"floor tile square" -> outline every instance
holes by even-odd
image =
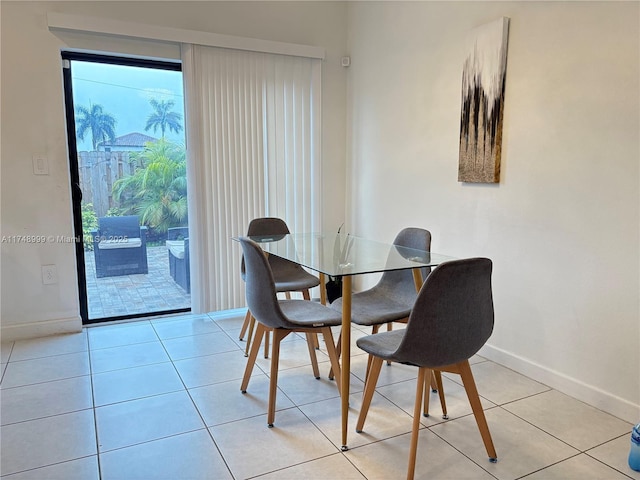
[[[210,428],[212,435],[231,471],[235,478],[247,478],[274,471],[295,464],[320,458],[337,452],[336,447],[297,409],[294,408],[277,412],[273,429],[266,426],[266,416],[259,416]],[[249,444],[259,448],[247,448]]]
[[[469,459],[427,429],[421,429],[419,435],[415,476],[416,480],[423,479],[449,479],[492,480],[493,477]],[[407,474],[411,434],[405,434],[360,447],[351,449],[344,454],[369,480],[382,480],[406,478]]]
[[[380,387],[375,390],[382,395],[411,415],[413,415],[416,391],[416,387],[417,379],[413,379]],[[447,413],[450,420],[464,416],[472,413],[471,407],[464,387],[443,376],[443,388],[445,396],[445,403],[447,407]],[[433,392],[429,389],[429,417],[421,416],[421,424],[429,426],[446,421],[442,417],[442,408],[438,392]],[[495,407],[495,404],[481,397],[481,402],[484,409]]]
[[[287,369],[304,366],[308,366],[310,375],[312,375],[310,356],[306,340],[290,333],[281,343],[279,358],[279,371],[283,371]],[[256,361],[256,365],[266,372],[270,372],[270,367],[271,357],[265,359],[263,354],[264,350],[264,340]],[[328,356],[321,351],[316,350],[316,357],[319,362],[328,361]]]
[[[342,453],[336,453],[325,457],[289,467],[267,474],[256,477],[260,480],[289,480],[312,479],[320,480],[325,479],[354,480],[365,480],[365,477],[360,473],[356,467],[348,461]]]
[[[530,379],[505,367],[492,362],[481,362],[472,365],[472,370],[474,378],[479,394],[495,404],[500,405],[527,397],[541,392],[551,390],[547,386]],[[443,374],[457,383],[462,384],[461,380],[459,375],[445,373]]]
[[[162,342],[171,359],[175,361],[185,359],[226,352],[238,351],[238,347],[236,343],[230,339],[226,333],[219,331],[212,333],[186,336],[164,340]]]
[[[236,332],[235,339],[238,335],[239,331],[242,327],[246,313],[246,309],[240,308],[227,311],[209,313],[209,315],[214,322],[224,331],[228,333],[232,332]]]
[[[247,361],[242,352],[238,351],[223,353],[177,361],[173,363],[187,388],[191,388],[196,387],[233,380],[238,380],[238,389],[243,376]],[[254,374],[262,373],[260,369],[254,369]]]
[[[374,395],[371,404],[362,433],[356,433],[355,428],[360,409],[362,397],[361,393],[350,395],[349,407],[347,443],[350,449],[356,447],[406,433],[411,431],[412,425],[412,417],[380,395]],[[300,406],[300,410],[316,425],[337,448],[341,447],[342,436],[341,417],[341,399],[337,397],[331,399]]]
[[[320,378],[316,379],[313,375],[311,365],[284,370],[278,373],[278,387],[297,405],[302,405],[310,403],[338,397],[339,395],[336,380],[329,380],[328,376],[330,368],[330,362],[326,361],[319,363],[319,368]],[[363,387],[363,383],[351,376],[353,381],[350,387],[350,392],[354,392],[362,391]]]
[[[269,380],[267,376],[261,373],[251,377],[247,392],[243,395],[240,390],[241,381],[237,380],[190,389],[190,395],[208,427],[266,414],[268,410]],[[295,405],[279,390],[276,397],[276,411],[291,408]]]
[[[179,319],[160,321],[162,322],[152,322],[152,326],[161,340],[211,333],[217,333],[222,331],[219,325],[209,316],[205,314],[193,315],[185,316]]]
[[[2,388],[8,388],[58,380],[86,375],[90,375],[89,362],[89,356],[88,352],[82,352],[28,360],[8,363],[6,369],[2,382]]]
[[[94,374],[99,373],[116,370],[166,362],[171,361],[161,343],[157,341],[155,342],[150,342],[95,350],[91,350],[91,369]]]
[[[0,467],[0,474],[5,475],[85,457],[96,454],[94,415],[92,409],[60,415],[8,425],[2,427],[2,443]]]
[[[150,480],[174,480],[178,479],[201,480],[217,479],[215,480],[233,479],[208,431],[204,429],[147,442],[137,445],[100,454],[102,476],[101,480]]]
[[[579,453],[577,450],[499,407],[484,411],[498,457],[497,463],[490,463],[473,414],[430,427],[431,431],[435,433],[498,479],[515,479],[536,471],[552,464],[566,459]]]
[[[592,480],[628,480],[628,477],[608,466],[592,458],[585,454],[580,454],[538,471],[526,477],[527,480],[565,480],[569,479]]]
[[[0,410],[1,425],[4,425],[88,409],[93,408],[93,401],[91,391],[91,378],[86,376],[72,378],[5,389],[2,390],[2,406]]]
[[[537,426],[548,433],[565,442],[579,450],[583,451],[611,440],[623,434],[631,431],[632,425],[586,404],[554,390],[550,390],[503,406],[507,410],[521,418]]]
[[[86,330],[83,330],[81,333],[67,334],[44,337],[26,340],[20,340],[15,342],[11,356],[11,362],[16,361],[32,359],[64,354],[83,352],[88,351],[88,346]]]
[[[97,455],[94,455],[82,458],[22,472],[5,477],[8,480],[100,480]]]
[[[146,442],[174,435],[204,428],[204,424],[187,393],[182,391],[100,407],[95,409],[99,451],[103,452]]]
[[[640,480],[640,471],[633,470],[629,467],[628,458],[631,445],[631,436],[629,431],[629,433],[603,444],[586,452],[590,456],[625,474],[635,480]]]
[[[134,344],[158,341],[159,339],[154,329],[148,321],[135,322],[93,327],[87,329],[88,333],[89,343],[92,350],[115,347]]]
[[[9,361],[11,353],[13,348],[14,342],[2,342],[0,345],[0,363],[6,363]]]
[[[183,390],[184,386],[172,363],[162,363],[101,373],[93,375],[93,390],[96,407],[161,394]]]

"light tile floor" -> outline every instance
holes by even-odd
[[[245,396],[238,391],[246,360],[238,336],[244,312],[235,311],[206,315],[189,315],[86,328],[82,333],[1,344],[2,380],[0,387],[1,453],[0,473],[3,479],[125,480],[134,479],[393,479],[405,477],[414,397],[415,368],[394,364],[383,369],[363,434],[354,433],[367,357],[353,347],[349,451],[340,452],[340,404],[335,384],[326,378],[314,379],[309,366],[305,340],[293,334],[283,341],[275,428],[266,427],[269,360],[260,359]],[[437,395],[432,393],[432,416],[422,418],[416,479],[640,479],[640,473],[630,470],[627,463],[632,425],[476,355],[471,362],[498,455],[498,464],[489,463],[459,378],[446,375],[444,380],[450,420],[441,420]],[[328,357],[320,350],[321,368],[328,372]],[[366,332],[354,329],[353,340]]]

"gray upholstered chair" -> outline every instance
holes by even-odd
[[[400,270],[396,271],[385,271],[376,285],[365,291],[352,294],[351,302],[351,319],[352,323],[365,326],[372,326],[372,333],[376,333],[381,325],[393,322],[406,322],[416,299],[417,294],[412,270]],[[405,228],[399,232],[392,244],[404,247],[428,251],[431,247],[431,235],[429,231],[421,228]],[[342,311],[342,299],[337,299],[330,306],[338,311]],[[423,268],[422,272],[423,280],[430,273],[430,268]]]
[[[407,478],[412,480],[414,473],[423,394],[425,383],[434,369],[460,375],[488,455],[492,461],[496,461],[497,456],[482,407],[468,360],[483,346],[493,332],[494,314],[491,283],[492,261],[485,258],[473,258],[442,263],[432,271],[422,287],[408,321],[406,329],[379,333],[360,338],[357,342],[358,347],[371,355],[371,369],[366,381],[362,404],[356,428],[358,432],[362,431],[383,361],[387,360],[417,366],[419,370],[417,384],[409,462]],[[424,415],[428,415],[428,402]]]
[[[243,250],[245,265],[246,300],[252,315],[257,321],[256,335],[251,348],[241,387],[242,394],[246,392],[264,332],[273,332],[273,343],[271,357],[268,417],[268,427],[274,425],[280,343],[291,332],[305,332],[315,376],[319,378],[317,362],[314,349],[310,340],[310,335],[319,333],[323,335],[332,368],[337,373],[340,369],[332,333],[331,327],[341,325],[341,315],[329,308],[318,303],[304,300],[278,300],[274,277],[268,260],[259,245],[245,236],[239,239]],[[335,382],[340,390],[339,382]]]
[[[319,285],[319,279],[305,270],[299,265],[276,256],[269,256],[268,261],[274,276],[276,292],[285,293],[286,298],[290,300],[290,292],[300,292],[305,300],[310,300],[309,290]],[[273,217],[264,217],[251,220],[246,236],[270,236],[285,235],[290,233],[288,226],[282,219]],[[249,332],[247,336],[246,354],[248,354],[254,326],[250,308],[247,313],[238,338],[242,340],[248,328]],[[265,359],[268,355],[268,334],[265,338]],[[241,277],[245,278],[244,257],[241,264]],[[314,346],[316,341],[314,336]]]

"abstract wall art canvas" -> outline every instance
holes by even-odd
[[[506,72],[509,18],[504,17],[479,27],[471,33],[468,52],[463,66],[462,85],[462,98],[458,181],[478,183],[498,183],[500,176],[502,130]]]

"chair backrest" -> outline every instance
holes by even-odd
[[[183,240],[188,238],[189,234],[188,227],[173,227],[167,229],[167,240]]]
[[[263,217],[251,220],[247,232],[247,236],[270,236],[277,240],[279,235],[285,235],[290,233],[288,226],[282,219],[274,217]],[[299,266],[285,259],[279,257],[271,256],[267,259],[274,275],[279,279],[281,271],[300,268]],[[243,279],[245,275],[244,257],[241,261],[241,273]]]
[[[248,227],[247,236],[274,235],[284,235],[290,233],[288,226],[282,219],[274,217],[253,218]]]
[[[446,262],[435,268],[427,278],[419,294],[411,314],[402,340],[394,356],[397,360],[420,366],[436,367],[458,363],[473,356],[485,343],[493,331],[494,313],[491,282],[492,262],[486,258],[473,258]]]
[[[100,235],[108,239],[112,237],[140,238],[141,234],[140,227],[139,216],[135,215],[129,216],[99,217],[99,225]]]
[[[387,271],[383,273],[378,283],[373,288],[387,296],[392,297],[401,302],[413,304],[417,295],[412,270],[399,270],[397,271]],[[410,227],[400,231],[394,240],[392,244],[399,246],[421,250],[430,251],[431,245],[431,235],[429,231],[425,229]],[[431,268],[425,268],[421,270],[424,279],[429,273]]]
[[[267,258],[258,244],[246,237],[240,237],[239,240],[242,247],[245,269],[245,285],[247,306],[252,315],[261,323],[270,327],[277,328],[286,326],[288,322],[279,305],[277,298],[274,278]]]

